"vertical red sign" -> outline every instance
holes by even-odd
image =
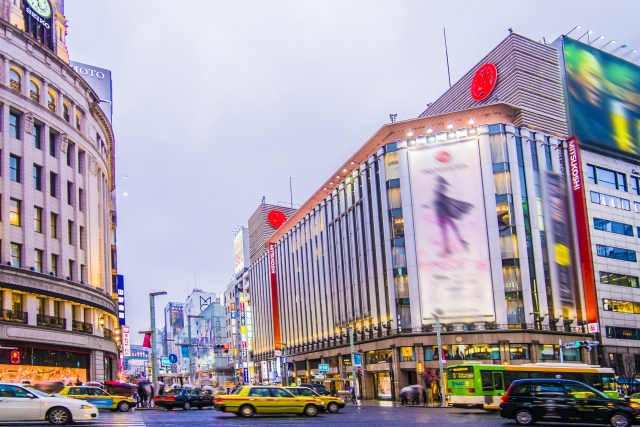
[[[273,323],[274,343],[276,351],[280,349],[280,333],[279,310],[277,287],[277,275],[276,262],[275,243],[268,243],[268,254],[270,277]]]
[[[594,323],[598,322],[598,316],[597,299],[595,285],[595,279],[593,271],[593,262],[588,221],[586,201],[579,148],[577,137],[572,137],[567,140],[568,148],[569,166],[574,205],[574,211],[578,241],[579,264],[583,282],[586,314],[586,320],[590,323]]]

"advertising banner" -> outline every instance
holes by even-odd
[[[269,243],[268,246],[269,268],[270,276],[271,294],[272,308],[274,341],[275,349],[280,350],[280,333],[279,310],[279,305],[277,287],[277,275],[276,260],[275,243]]]
[[[116,289],[117,293],[118,313],[118,320],[120,325],[126,324],[125,311],[125,297],[124,280],[123,275],[117,275],[117,285]]]
[[[433,319],[436,314],[439,318],[463,321],[485,321],[494,319],[493,296],[484,201],[478,145],[476,138],[464,141],[434,146],[422,146],[410,149],[409,160],[416,238],[419,282],[421,291],[422,311],[424,319]]]
[[[71,67],[84,78],[89,85],[96,93],[100,99],[100,107],[106,114],[110,122],[112,122],[112,84],[111,71],[101,68],[73,61],[70,62]]]
[[[574,270],[572,264],[571,223],[567,219],[567,195],[563,176],[546,170],[544,176],[544,197],[546,201],[545,207],[546,239],[549,250],[553,255],[550,261],[554,314],[557,318],[561,313],[566,320],[576,317],[576,294]]]
[[[236,274],[243,272],[248,266],[248,258],[249,249],[248,232],[247,228],[241,227],[239,232],[235,235],[234,240],[234,253],[235,259],[234,274],[238,275]]]
[[[127,325],[122,325],[121,329],[122,333],[122,344],[123,354],[126,358],[127,357],[131,356],[130,343],[130,329]]]
[[[564,69],[568,109],[569,134],[578,137],[582,148],[608,154],[615,153],[636,162],[640,152],[640,67],[630,62],[603,51],[567,37],[563,37]]]
[[[593,260],[590,238],[589,223],[588,223],[586,202],[581,163],[579,141],[574,137],[567,139],[568,162],[570,177],[570,182],[574,208],[574,215],[579,257],[579,270],[582,277],[586,317],[587,321],[594,323],[598,323],[598,306],[595,285],[595,278],[592,266]]]

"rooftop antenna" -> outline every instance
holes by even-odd
[[[197,289],[197,282],[196,271],[194,268],[194,290]]]
[[[451,88],[450,68],[449,64],[448,51],[446,35],[446,28],[443,27],[444,40],[445,46],[445,50],[447,67],[448,77],[449,87]]]
[[[397,114],[389,114],[390,119],[391,123],[395,123],[397,118]]]

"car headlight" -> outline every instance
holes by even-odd
[[[630,407],[634,409],[640,409],[640,404],[638,403],[630,403]]]
[[[94,408],[90,405],[82,405],[81,404],[80,409],[82,409],[89,410]]]

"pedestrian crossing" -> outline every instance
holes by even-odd
[[[147,427],[140,412],[133,410],[126,413],[113,413],[105,411],[101,411],[98,419],[93,420],[81,423],[77,425],[108,427]]]

